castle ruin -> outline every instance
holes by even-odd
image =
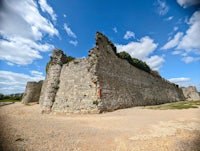
[[[78,59],[68,62],[65,54],[61,50],[55,49],[53,52],[46,76],[45,80],[43,82],[39,99],[39,103],[43,111],[48,113],[51,112],[78,113],[100,113],[106,111],[112,111],[118,109],[127,108],[135,106],[153,105],[184,100],[185,98],[181,89],[176,85],[162,78],[151,73],[146,72],[130,64],[127,60],[119,58],[116,54],[116,49],[110,40],[101,33],[97,32],[96,37],[96,46],[89,51],[89,57],[87,58]]]

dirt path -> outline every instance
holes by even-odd
[[[200,108],[196,109],[178,110],[153,110],[134,108],[126,109],[108,113],[91,115],[55,115],[41,114],[40,109],[38,104],[31,106],[26,106],[19,103],[9,105],[0,107],[0,150],[11,151],[69,151],[122,151],[136,151],[134,150],[143,151],[163,151],[167,150],[172,151],[200,151]]]

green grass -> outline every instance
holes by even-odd
[[[148,109],[156,109],[160,110],[175,109],[185,109],[194,108],[198,108],[200,105],[200,100],[198,101],[182,101],[170,103],[163,104],[159,105],[151,106],[146,106],[143,108]]]
[[[21,102],[21,100],[17,100],[9,99],[2,99],[4,100],[0,100],[0,102]]]

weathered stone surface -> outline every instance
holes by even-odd
[[[200,100],[200,94],[197,92],[196,87],[192,86],[188,86],[190,87],[183,87],[181,88],[186,99],[187,100],[189,101],[194,100],[192,101]]]
[[[44,81],[40,81],[38,82],[27,82],[27,85],[24,93],[22,99],[22,103],[25,104],[32,102],[39,102],[39,100],[41,89],[43,82]]]
[[[90,71],[90,64],[87,59],[77,59],[75,60],[70,62],[64,65],[61,72],[60,78],[60,82],[59,87],[52,110],[54,111],[61,112],[73,112],[84,113],[88,113],[92,110],[98,110],[97,106],[94,102],[98,100],[97,95],[97,86],[91,79],[92,75]]]
[[[96,74],[98,79],[98,83],[101,90],[101,98],[100,102],[102,106],[100,110],[108,111],[117,109],[121,108],[125,108],[140,105],[151,105],[184,100],[183,94],[179,88],[174,84],[167,81],[161,78],[154,76],[151,74],[141,70],[131,65],[125,60],[118,58],[115,53],[115,48],[108,39],[98,32],[96,37],[97,45],[91,52],[91,56],[96,54],[97,61],[96,70]]]
[[[42,95],[41,93],[40,101],[39,101],[41,105],[42,109],[48,112],[52,107],[55,100],[55,97],[59,86],[59,82],[60,74],[62,67],[63,64],[66,63],[67,59],[65,54],[61,50],[57,49],[56,49],[52,51],[54,52],[53,53],[51,58],[49,67],[45,80],[42,90]]]
[[[97,113],[105,111],[112,111],[118,109],[141,105],[152,105],[183,100],[185,99],[182,90],[178,88],[175,84],[169,82],[158,76],[146,72],[131,65],[125,60],[119,58],[116,54],[116,48],[109,39],[102,34],[97,32],[96,37],[96,46],[90,50],[88,59],[76,59],[70,62],[66,63],[66,57],[62,51],[58,50],[54,50],[52,55],[50,65],[45,80],[44,80],[40,98],[40,104],[44,113],[48,113],[51,111],[69,113]]]

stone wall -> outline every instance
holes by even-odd
[[[50,62],[47,73],[44,84],[42,89],[42,93],[39,101],[43,111],[49,112],[51,109],[55,100],[55,97],[59,86],[59,82],[60,74],[62,67],[63,64],[67,62],[67,60],[66,55],[63,53],[64,52],[58,49],[54,49],[52,55]]]
[[[43,81],[38,81],[40,82],[27,82],[26,88],[22,98],[22,103],[25,104],[32,102],[39,102],[39,99],[42,85]]]
[[[110,111],[121,108],[124,108],[141,105],[152,105],[183,100],[185,99],[182,92],[176,85],[169,82],[161,78],[156,77],[151,74],[141,70],[129,64],[126,60],[118,58],[115,53],[115,48],[108,39],[101,34],[97,33],[96,41],[97,45],[91,52],[92,56],[96,56],[97,62],[96,69],[96,73],[99,85],[101,92],[101,101],[100,99],[101,106],[101,110],[106,111]]]
[[[98,112],[96,101],[97,101],[97,86],[94,81],[93,83],[92,80],[92,75],[90,71],[91,67],[89,61],[86,59],[77,59],[75,60],[70,62],[64,65],[61,72],[60,81],[59,87],[52,110],[58,112],[65,112],[72,113],[70,112],[83,113],[94,113]]]
[[[162,78],[146,72],[131,65],[125,60],[119,58],[116,54],[116,48],[105,36],[100,33],[96,33],[96,46],[90,50],[88,59],[76,59],[70,62],[66,63],[66,57],[61,50],[54,50],[51,59],[49,69],[43,84],[40,99],[40,103],[43,111],[49,111],[74,113],[96,113],[106,111],[110,111],[118,109],[141,105],[152,105],[183,100],[185,99],[182,90],[180,89],[174,84],[167,81]]]
[[[189,101],[194,100],[192,101],[200,100],[200,94],[197,92],[196,87],[192,86],[188,86],[190,87],[183,87],[181,88],[186,99],[187,100]]]

